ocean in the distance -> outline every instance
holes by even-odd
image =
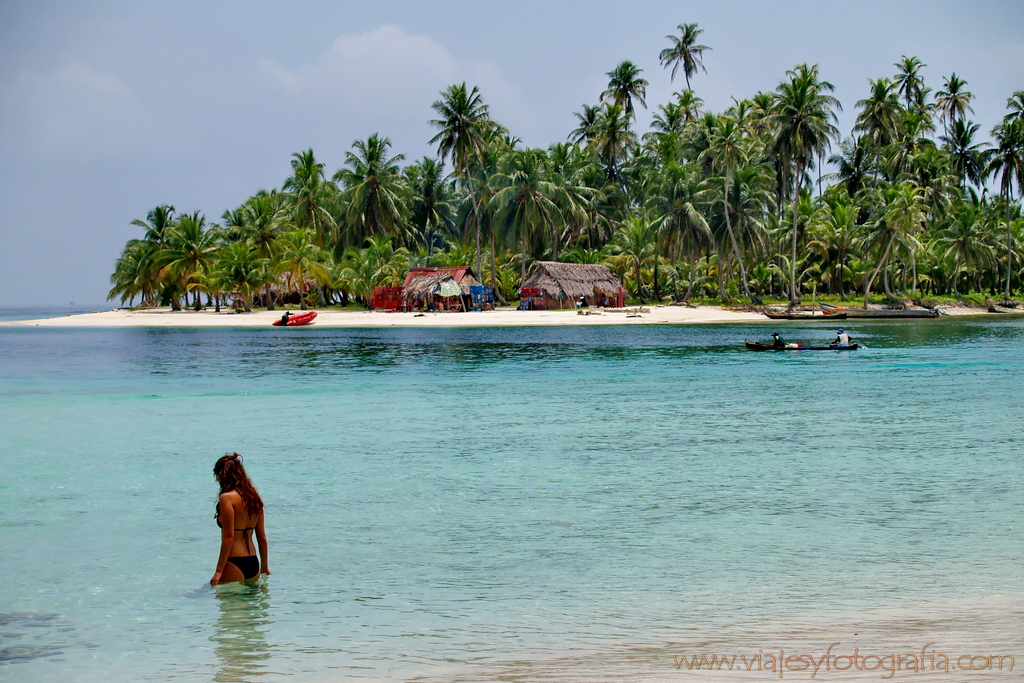
[[[823,653],[833,640],[844,653],[935,648],[952,654],[1016,654],[1016,671],[975,671],[928,680],[1011,680],[1024,665],[1024,436],[1024,318],[1000,318],[849,324],[859,352],[746,352],[742,339],[765,339],[772,328],[760,325],[468,329],[64,329],[0,326],[0,680],[47,683],[125,681],[529,681],[728,680],[734,674],[689,672],[672,655],[806,648]],[[214,460],[239,450],[266,503],[272,576],[259,588],[206,588],[216,560]],[[828,341],[834,328],[790,325],[783,334],[792,341]],[[747,671],[735,680],[771,680],[774,674]]]

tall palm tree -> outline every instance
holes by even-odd
[[[805,173],[810,165],[815,154],[826,151],[832,138],[838,137],[838,130],[834,124],[837,119],[836,110],[841,108],[839,101],[828,93],[835,90],[831,83],[819,80],[817,66],[809,67],[805,63],[786,73],[791,77],[778,85],[774,111],[769,118],[776,132],[771,148],[785,163],[784,172],[792,186],[793,194],[793,219],[790,284],[790,303],[794,306],[800,303],[795,270],[796,266],[798,224],[799,217],[798,200]]]
[[[322,247],[334,246],[338,239],[336,222],[328,208],[336,198],[337,188],[331,183],[325,180],[324,165],[316,161],[312,148],[305,151],[293,153],[291,162],[292,174],[283,184],[283,189],[290,193],[293,209],[292,223],[299,228],[311,228],[316,235],[318,245]]]
[[[583,108],[581,112],[574,112],[574,116],[578,119],[579,125],[569,135],[568,139],[575,144],[588,144],[592,138],[596,135],[598,121],[602,107],[599,105],[592,105],[582,104]]]
[[[558,185],[550,180],[546,168],[546,156],[542,150],[528,149],[521,151],[514,151],[506,157],[503,167],[495,179],[495,185],[500,188],[492,200],[496,208],[495,221],[507,230],[513,244],[519,242],[521,250],[521,280],[525,281],[529,246],[540,237],[545,229],[550,231],[550,246],[552,258],[556,259],[561,250],[559,234],[562,218],[562,213],[559,204],[566,200],[564,192]]]
[[[276,308],[272,288],[274,281],[270,268],[278,255],[278,240],[282,233],[290,227],[287,207],[283,201],[283,197],[274,191],[270,192],[261,191],[247,200],[237,211],[226,211],[222,219],[229,236],[243,241],[254,248],[256,256],[264,268],[264,285],[263,302],[269,312]]]
[[[924,108],[927,95],[931,90],[924,85],[924,79],[920,74],[920,70],[927,65],[922,63],[917,57],[908,57],[904,54],[900,60],[893,65],[899,70],[895,78],[898,93],[903,96],[907,109],[919,111]]]
[[[853,131],[866,134],[874,145],[875,151],[875,166],[878,167],[882,149],[891,143],[895,135],[898,122],[902,115],[903,109],[899,102],[895,84],[887,78],[880,78],[876,80],[869,80],[870,96],[858,101],[855,106],[863,110],[858,114]]]
[[[664,237],[669,260],[674,263],[683,249],[689,251],[689,286],[683,300],[688,300],[693,288],[696,256],[700,245],[712,243],[713,236],[707,221],[696,206],[700,185],[699,175],[693,167],[679,164],[673,161],[662,168],[654,180],[655,185],[648,199],[647,207],[654,220],[656,232]],[[659,296],[657,279],[655,285],[655,297]]]
[[[879,190],[879,200],[877,216],[874,222],[875,233],[874,238],[875,243],[882,247],[882,253],[874,270],[865,283],[865,309],[869,304],[870,291],[874,281],[882,269],[886,268],[892,255],[894,245],[913,236],[925,219],[925,213],[923,205],[923,193],[921,189],[907,180],[897,185],[887,185]],[[891,300],[895,297],[888,284],[888,276],[884,280],[887,295]]]
[[[169,205],[160,205],[148,212],[146,222],[138,219],[132,221],[131,225],[139,226],[146,230],[144,239],[159,246],[163,245],[167,237],[168,232],[174,223],[174,207]]]
[[[616,104],[608,103],[602,110],[598,119],[596,133],[590,142],[590,146],[598,155],[610,179],[618,180],[621,178],[620,169],[623,162],[637,143],[637,138],[634,132],[630,129],[628,118],[623,108]]]
[[[983,143],[974,143],[974,137],[979,129],[979,125],[962,119],[954,119],[946,135],[941,137],[946,152],[949,156],[951,166],[958,179],[961,191],[965,190],[967,181],[977,186],[983,181],[986,151],[987,145]]]
[[[339,169],[332,178],[343,188],[341,198],[352,243],[359,244],[370,235],[403,233],[405,226],[406,204],[405,187],[398,164],[405,156],[400,154],[389,157],[390,139],[373,133],[366,141],[355,140],[353,147],[358,153],[346,152],[346,168]]]
[[[954,73],[948,78],[944,79],[943,88],[936,93],[935,107],[942,121],[946,135],[956,120],[964,120],[967,112],[974,113],[970,103],[974,97],[972,93],[966,90],[966,82]]]
[[[628,60],[622,62],[606,75],[610,78],[607,89],[601,95],[602,100],[613,103],[622,108],[627,119],[635,118],[633,100],[637,102],[646,109],[645,99],[648,82],[640,77],[641,69]]]
[[[743,130],[737,120],[731,116],[720,116],[717,121],[717,125],[713,135],[711,147],[705,152],[711,156],[713,166],[722,176],[722,203],[727,233],[738,265],[745,294],[752,303],[759,304],[760,300],[751,292],[747,278],[742,251],[731,224],[730,183],[734,169],[746,163],[748,156],[747,147],[743,138]]]
[[[411,206],[411,220],[420,232],[420,237],[427,247],[427,265],[429,266],[433,246],[438,235],[447,233],[451,227],[453,210],[451,198],[450,186],[444,180],[443,164],[435,159],[424,157],[419,163],[409,166],[405,170],[408,181],[413,190]]]
[[[1000,192],[1003,197],[1006,208],[1006,224],[1007,228],[1006,239],[1007,267],[1005,289],[1005,298],[1009,301],[1010,295],[1013,256],[1012,245],[1011,216],[1011,203],[1015,185],[1019,194],[1024,195],[1024,118],[1008,118],[1004,122],[996,126],[991,132],[996,144],[991,153],[985,174],[989,176],[999,176],[1000,184]]]
[[[665,37],[672,43],[671,47],[663,49],[659,55],[660,62],[665,68],[672,67],[670,81],[673,81],[678,69],[682,66],[688,90],[690,89],[690,78],[696,74],[698,68],[707,73],[702,61],[703,52],[713,49],[704,45],[696,44],[699,35],[704,32],[696,23],[678,25],[679,36],[669,35]]]
[[[482,273],[481,264],[482,253],[480,224],[477,215],[477,204],[469,167],[473,161],[482,161],[487,139],[487,131],[496,129],[496,124],[490,120],[488,106],[484,104],[478,90],[475,86],[469,91],[464,83],[453,85],[441,93],[443,98],[432,103],[432,109],[441,117],[430,121],[431,125],[441,130],[428,142],[438,145],[439,156],[444,160],[452,156],[455,175],[461,175],[467,184],[473,209],[473,219],[476,229],[476,273]]]
[[[209,268],[213,261],[214,252],[219,244],[219,236],[215,230],[207,229],[205,218],[197,211],[191,214],[182,215],[169,231],[166,241],[166,246],[160,253],[160,260],[166,267],[172,281],[183,291],[188,291],[190,284],[194,284],[203,271]],[[194,301],[195,310],[200,310],[201,306],[200,292],[196,289]],[[175,298],[171,306],[176,310],[181,310]]]

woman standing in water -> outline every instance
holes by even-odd
[[[216,509],[215,517],[221,530],[221,547],[216,570],[210,581],[211,585],[233,582],[255,582],[261,573],[270,575],[268,564],[268,546],[264,526],[263,503],[257,491],[249,479],[244,469],[241,456],[237,453],[231,453],[222,457],[216,462],[213,472],[220,486],[220,494]],[[251,536],[254,530],[260,558],[256,555]]]

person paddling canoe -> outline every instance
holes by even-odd
[[[836,339],[830,342],[830,346],[850,346],[852,342],[851,336],[842,329],[838,329]]]

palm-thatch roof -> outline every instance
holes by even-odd
[[[469,295],[471,286],[478,286],[482,284],[476,279],[468,268],[440,268],[434,269],[418,268],[410,271],[407,281],[402,290],[403,297],[407,299],[416,299],[423,298],[434,292],[438,285],[446,281],[453,281],[457,284],[462,294]]]
[[[591,297],[598,293],[605,296],[616,296],[621,286],[619,280],[615,278],[606,266],[598,264],[582,264],[538,261],[532,275],[523,283],[522,288],[541,288],[549,296],[557,296],[561,294],[570,299],[577,299],[582,296]]]

